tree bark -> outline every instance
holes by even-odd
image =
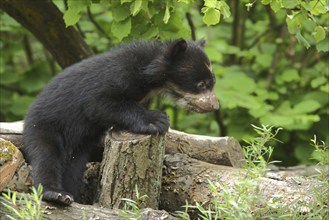
[[[20,23],[28,30],[47,48],[54,58],[62,68],[66,67],[83,59],[92,55],[93,53],[90,47],[85,42],[79,32],[72,27],[66,27],[63,18],[63,14],[52,1],[48,0],[37,1],[21,0],[2,0],[0,4],[0,8]]]
[[[122,198],[128,198],[139,202],[136,193],[136,186],[140,195],[147,195],[146,200],[141,205],[142,208],[148,207],[157,209],[158,207],[161,188],[162,170],[165,148],[165,136],[163,135],[154,136],[148,135],[135,135],[128,133],[113,133],[111,132],[106,136],[102,163],[100,171],[99,198],[99,202],[103,207],[114,208],[122,207]]]

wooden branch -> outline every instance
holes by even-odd
[[[99,202],[103,207],[114,208],[122,207],[121,200],[123,198],[133,199],[133,200],[137,201],[135,188],[136,186],[140,195],[147,195],[146,201],[140,205],[143,207],[158,208],[160,192],[161,190],[162,168],[165,148],[164,142],[166,137],[162,135],[155,136],[147,135],[137,135],[129,133],[119,132],[121,133],[110,133],[106,136],[103,157],[100,173],[101,177],[99,187]]]
[[[113,219],[118,220],[137,219],[133,214],[127,214],[127,216],[122,215],[118,209],[109,209],[97,206],[98,205],[86,205],[75,203],[71,204],[71,206],[61,206],[55,205],[50,203],[42,202],[42,206],[46,208],[42,219],[54,220],[63,219],[63,220],[68,219],[92,219],[109,220]],[[140,209],[140,216],[138,219],[147,220],[161,219],[166,220],[177,220],[179,219],[162,210],[153,210],[148,208],[146,209]],[[0,216],[4,217],[11,213],[2,205],[0,205]],[[24,201],[19,201],[18,199],[17,203],[17,207],[21,207],[25,205]],[[20,195],[18,193],[18,198]]]
[[[19,0],[2,0],[0,4],[0,8],[7,13],[31,32],[50,52],[62,68],[66,67],[83,59],[92,55],[93,53],[90,47],[85,42],[79,33],[72,27],[66,28],[63,18],[63,15],[52,1],[48,0],[39,1]]]

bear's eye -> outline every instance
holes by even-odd
[[[197,85],[198,89],[202,90],[206,90],[207,88],[206,83],[203,81],[199,82]]]

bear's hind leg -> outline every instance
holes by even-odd
[[[72,157],[67,165],[63,175],[63,180],[62,178],[63,186],[64,190],[71,193],[75,198],[79,197],[80,192],[82,183],[83,182],[82,180],[83,174],[86,169],[86,165],[88,161],[89,157],[89,152],[79,152],[73,156]]]
[[[32,129],[28,129],[25,134],[24,145],[23,150],[26,156],[32,167],[32,173],[35,187],[37,187],[40,183],[43,187],[43,200],[48,201],[55,202],[67,205],[71,204],[74,200],[72,195],[64,191],[62,184],[63,174],[67,165],[65,161],[67,157],[65,152],[58,146],[60,143],[58,136],[56,136],[54,131],[50,136],[46,130]]]
[[[60,159],[52,156],[47,156],[47,153],[39,153],[39,156],[44,157],[43,159],[39,160],[35,160],[31,162],[32,168],[32,172],[34,181],[34,185],[37,186],[40,184],[43,186],[43,200],[48,201],[62,203],[67,205],[71,204],[74,200],[71,194],[64,191],[62,184],[64,165]]]

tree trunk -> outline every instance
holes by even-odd
[[[147,195],[146,199],[141,205],[142,208],[148,207],[157,209],[158,207],[161,188],[162,170],[165,148],[165,136],[163,135],[154,136],[148,135],[135,135],[128,133],[110,133],[106,136],[102,163],[101,163],[99,191],[99,202],[101,206],[111,208],[117,208],[122,207],[122,198],[132,199],[138,201],[136,189],[137,187],[139,195]]]
[[[52,1],[48,0],[37,1],[21,0],[2,0],[0,4],[0,8],[20,23],[36,37],[49,51],[62,68],[66,67],[83,59],[92,55],[93,53],[90,47],[85,42],[79,32],[72,27],[66,28],[63,19],[63,15]]]

